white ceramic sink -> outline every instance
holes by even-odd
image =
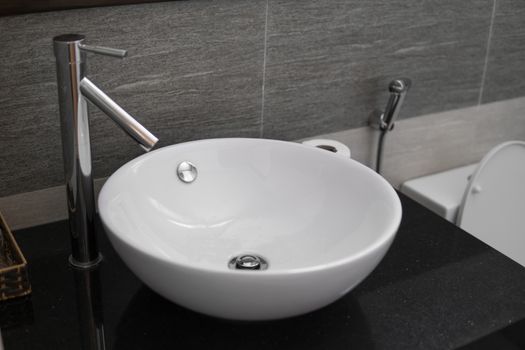
[[[114,247],[128,266],[144,283],[169,300],[195,311],[222,318],[245,320],[267,320],[299,315],[322,307],[338,299],[362,281],[381,260],[393,240],[401,219],[401,204],[393,188],[379,175],[357,162],[311,146],[288,142],[260,139],[210,139],[165,147],[139,157],[124,165],[107,180],[99,196],[99,212],[106,230]],[[232,259],[244,255],[261,257],[269,264],[265,270],[232,269],[229,264]],[[193,183],[184,183],[177,175],[178,164],[187,160],[197,167],[198,175]],[[245,265],[250,266],[250,258],[245,258]]]

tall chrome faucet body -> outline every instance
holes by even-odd
[[[126,51],[117,49],[87,45],[83,43],[85,37],[76,33],[56,36],[53,40],[56,63],[58,92],[64,166],[72,252],[69,260],[72,265],[82,268],[89,268],[98,264],[102,258],[98,249],[94,226],[95,214],[95,202],[93,186],[92,167],[87,100],[93,103],[109,116],[147,151],[151,150],[156,143],[158,139],[147,130],[91,82],[86,76],[86,53],[89,52],[122,58],[126,56]]]

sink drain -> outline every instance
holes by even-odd
[[[243,254],[233,258],[229,261],[228,265],[230,269],[247,270],[265,270],[268,268],[268,264],[266,260],[259,256],[251,254]]]

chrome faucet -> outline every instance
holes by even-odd
[[[90,52],[110,56],[122,58],[128,53],[124,50],[96,46],[84,45],[84,35],[66,34],[53,38],[54,52],[56,60],[57,79],[63,155],[72,251],[69,261],[74,266],[82,268],[89,268],[98,264],[102,258],[97,246],[94,224],[95,216],[95,203],[93,185],[91,152],[89,130],[87,100],[97,106],[113,120],[145,150],[149,152],[159,140],[140,124],[86,77],[86,53]]]
[[[390,97],[383,113],[373,113],[369,120],[369,125],[374,129],[379,131],[377,147],[373,167],[375,168],[376,172],[380,174],[382,169],[382,160],[385,135],[394,128],[394,124],[399,114],[406,95],[411,85],[411,80],[406,78],[394,79],[389,84],[388,89],[390,93]]]

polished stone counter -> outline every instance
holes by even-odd
[[[303,316],[272,322],[233,322],[203,316],[166,301],[141,283],[123,264],[100,231],[99,238],[104,259],[100,268],[89,272],[74,270],[68,266],[69,242],[67,223],[63,221],[16,232],[16,237],[29,263],[33,292],[31,297],[1,305],[5,350],[30,349],[229,349],[449,349],[465,345],[525,318],[525,269],[463,231],[400,194],[403,204],[403,221],[392,247],[375,271],[359,286],[334,304]]]

